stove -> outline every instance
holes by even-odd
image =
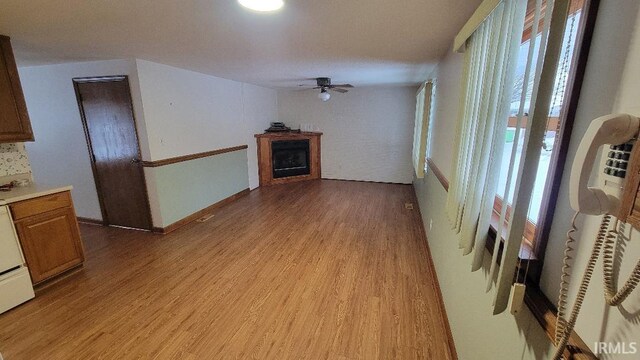
[[[0,206],[0,314],[34,297],[34,292],[29,274],[15,230],[8,206]]]

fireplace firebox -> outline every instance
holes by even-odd
[[[281,140],[272,142],[272,163],[273,179],[293,176],[306,175],[310,174],[309,144],[309,140]]]
[[[257,146],[259,182],[260,186],[267,186],[301,181],[321,179],[321,132],[315,132],[287,131],[285,132],[270,132],[262,134],[256,134]]]

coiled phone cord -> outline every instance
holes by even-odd
[[[609,226],[611,222],[611,214],[604,215],[594,243],[592,252],[586,267],[570,317],[566,319],[566,312],[570,272],[572,258],[570,254],[573,250],[572,244],[576,241],[573,235],[577,230],[576,221],[578,213],[576,213],[572,220],[571,228],[567,233],[566,245],[563,262],[555,337],[557,349],[553,357],[554,360],[560,359],[567,344],[570,335],[573,329],[583,302],[601,250],[603,251],[603,279],[605,291],[605,300],[610,306],[615,306],[624,301],[640,282],[640,259],[636,265],[633,272],[620,291],[616,291],[613,276],[614,245],[618,235],[617,229],[618,219],[615,223],[613,231],[609,231]]]
[[[575,222],[577,218],[578,213],[576,213],[572,220],[571,228],[567,234],[565,254],[563,262],[556,328],[556,352],[553,357],[554,360],[560,359],[563,353],[583,302],[605,237],[611,220],[611,216],[607,214],[603,217],[592,252],[587,264],[569,320],[565,320],[568,292],[571,265],[569,260],[573,260],[570,254],[573,250],[572,244],[575,242],[573,235],[577,229]]]
[[[619,291],[616,288],[613,266],[614,264],[614,248],[616,240],[619,235],[617,231],[617,223],[613,230],[606,237],[603,249],[603,274],[605,294],[605,299],[608,305],[613,306],[618,306],[624,301],[637,286],[640,282],[640,259],[637,263],[632,273],[623,286]]]

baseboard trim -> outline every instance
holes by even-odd
[[[106,223],[102,220],[90,218],[82,217],[77,217],[77,221],[80,223],[93,225],[97,225],[104,226],[105,224]]]
[[[433,277],[433,285],[435,288],[438,306],[442,315],[441,319],[443,322],[443,326],[447,334],[447,344],[453,359],[457,360],[458,357],[446,309],[434,262],[432,257],[428,240],[425,229],[419,205],[416,208],[421,225],[421,233],[425,243],[428,260],[428,267]],[[416,204],[418,204],[418,199],[414,188],[413,197]]]
[[[451,325],[449,322],[449,317],[447,314],[447,309],[444,305],[444,299],[442,296],[442,290],[440,287],[440,282],[438,279],[438,275],[435,264],[433,262],[433,258],[431,255],[431,249],[429,246],[429,241],[427,237],[427,230],[424,226],[424,224],[420,210],[420,206],[418,206],[418,194],[416,194],[414,186],[413,199],[416,204],[416,210],[420,219],[422,237],[424,240],[425,245],[427,249],[428,265],[432,277],[433,275],[433,286],[435,287],[436,297],[438,300],[438,306],[440,309],[442,324],[447,334],[447,346],[449,347],[449,351],[454,360],[458,360],[458,353],[456,350],[456,345],[453,339],[453,332],[451,332]]]
[[[321,178],[321,180],[338,181],[354,182],[371,183],[383,184],[400,185],[412,185],[412,183],[411,182],[407,183],[395,182],[385,182],[381,181],[365,180],[342,179],[334,178]]]
[[[188,216],[169,225],[165,227],[155,227],[151,230],[155,233],[162,234],[168,234],[208,214],[215,210],[228,204],[250,193],[249,187],[245,189],[226,198],[211,205]]]

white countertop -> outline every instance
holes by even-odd
[[[0,205],[4,205],[20,201],[38,197],[48,195],[65,191],[72,190],[72,185],[63,186],[59,186],[36,183],[31,183],[30,185],[23,187],[13,187],[9,192],[0,191]]]

